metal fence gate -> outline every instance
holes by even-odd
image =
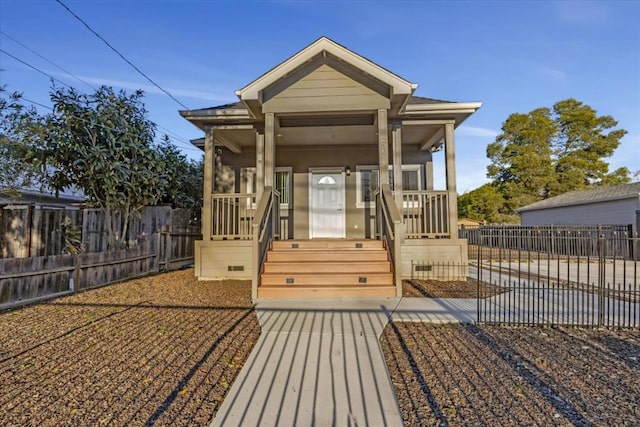
[[[497,233],[495,228],[487,230],[477,237],[477,244],[470,246],[470,256],[473,260],[470,267],[470,275],[477,278],[478,286],[477,308],[478,322],[486,324],[531,325],[565,325],[640,328],[640,272],[637,259],[640,246],[639,239],[622,234],[595,236],[591,233],[582,233],[574,227],[570,230],[563,230],[554,237],[555,244],[553,250],[539,241],[543,236],[523,230],[517,237],[518,245],[500,245],[505,233]],[[576,248],[592,248],[583,255],[574,251],[558,251],[557,247]]]

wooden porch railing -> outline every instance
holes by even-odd
[[[244,194],[213,194],[211,202],[212,210],[212,226],[211,238],[215,240],[251,240],[253,237],[251,225],[255,214],[256,208],[255,194],[251,193]],[[282,213],[280,217],[280,227],[281,233],[280,238],[285,239],[289,239],[289,222],[288,209],[281,209]]]
[[[385,244],[389,253],[394,271],[394,280],[396,287],[396,292],[397,296],[402,296],[402,278],[400,260],[401,262],[401,242],[403,238],[403,226],[401,217],[389,186],[388,184],[383,184],[379,190],[375,192],[376,206],[376,234]]]
[[[211,238],[215,240],[232,239],[253,239],[251,224],[255,214],[255,194],[251,193],[245,194],[211,194],[212,217]]]
[[[447,205],[448,191],[403,191],[403,219],[406,225],[406,238],[411,239],[449,237],[448,212]]]
[[[252,295],[254,301],[257,297],[257,289],[259,283],[262,266],[271,243],[275,239],[279,239],[281,222],[280,219],[280,195],[278,191],[271,187],[265,187],[254,217],[251,224],[252,228],[253,248]]]

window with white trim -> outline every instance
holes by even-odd
[[[292,167],[275,167],[274,184],[275,188],[280,194],[280,203],[282,207],[288,207],[291,199],[291,191]],[[241,190],[247,193],[254,193],[256,190],[256,169],[253,167],[249,168],[242,168],[241,173],[242,177],[243,187]]]
[[[379,168],[377,165],[373,166],[364,165],[362,166],[356,166],[356,173],[357,185],[356,190],[357,204],[357,208],[372,207],[375,200],[375,193],[379,187]],[[417,191],[422,190],[422,165],[418,164],[410,164],[406,165],[402,165],[402,187],[404,191]],[[389,166],[389,181],[391,189],[394,190],[393,181],[393,166]]]

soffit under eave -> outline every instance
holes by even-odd
[[[411,94],[417,86],[407,81],[363,57],[328,39],[323,37],[291,57],[240,90],[235,92],[242,101],[260,100],[260,93],[265,89],[283,79],[318,56],[325,55],[336,59],[387,85],[391,88],[391,93],[396,95]]]

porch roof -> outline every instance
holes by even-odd
[[[277,125],[277,145],[325,145],[348,144],[373,144],[377,142],[375,116],[374,112],[344,112],[340,113],[281,115]],[[480,107],[481,103],[461,103],[411,95],[408,99],[404,108],[395,120],[403,125],[402,144],[418,144],[422,150],[438,150],[444,136],[441,126],[447,122],[452,122],[456,128]],[[216,128],[216,138],[219,145],[233,146],[236,152],[241,151],[243,147],[252,147],[255,143],[255,129],[262,127],[262,122],[252,116],[241,101],[212,107],[179,112],[180,114],[202,130],[211,127]],[[196,139],[191,142],[200,148],[204,146],[204,139]]]
[[[377,144],[377,111],[387,109],[387,116],[391,123],[403,125],[402,144],[418,144],[421,149],[434,151],[441,145],[444,137],[443,125],[452,124],[457,127],[480,107],[481,103],[460,103],[412,95],[418,85],[408,81],[362,56],[325,37],[322,37],[236,92],[240,101],[202,109],[179,111],[182,116],[201,129],[214,128],[216,141],[237,153],[255,144],[255,130],[264,127],[266,113],[275,114],[276,145],[316,145]]]

